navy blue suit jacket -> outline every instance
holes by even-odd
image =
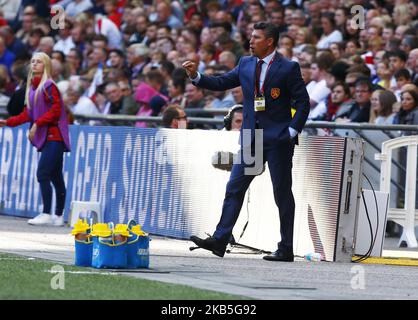
[[[243,122],[242,129],[251,129],[252,142],[254,138],[254,131],[257,121],[257,127],[263,130],[263,138],[264,144],[275,144],[290,139],[289,126],[301,133],[310,111],[309,96],[306,87],[301,75],[299,64],[285,58],[280,54],[276,52],[274,59],[267,72],[264,84],[264,94],[266,101],[266,110],[261,112],[255,112],[254,108],[255,78],[257,59],[255,56],[246,56],[241,58],[237,66],[229,72],[219,76],[209,76],[201,75],[201,80],[195,85],[214,91],[222,91],[241,86],[244,95]],[[296,112],[293,119],[291,115],[291,107],[295,108]],[[245,147],[249,143],[244,143]],[[242,145],[242,139],[240,139]]]

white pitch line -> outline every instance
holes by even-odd
[[[57,270],[57,271],[48,270],[44,270],[42,271],[55,274],[57,273],[61,273],[78,274],[85,274],[102,275],[119,275],[118,273],[112,272],[104,272],[86,271],[68,271],[64,270],[64,271]]]

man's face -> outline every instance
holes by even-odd
[[[367,32],[368,32],[369,39],[374,39],[378,37],[379,36],[378,29],[374,27],[370,27]]]
[[[418,58],[418,49],[414,49],[409,53],[407,63],[407,67],[412,70],[415,70],[416,64],[416,62]]]
[[[231,131],[239,131],[241,128],[243,120],[243,113],[241,112],[234,112],[233,117],[231,123]]]
[[[148,38],[152,39],[152,40],[156,38],[157,32],[157,26],[153,25],[147,28],[146,35]]]
[[[392,72],[395,72],[399,70],[404,67],[405,63],[398,57],[394,56],[391,56],[389,59],[389,65],[391,69]]]
[[[336,79],[335,76],[327,72],[326,71],[325,76],[326,86],[331,89],[334,85],[336,83]]]
[[[394,37],[394,33],[393,29],[389,28],[384,28],[382,34],[382,39],[386,42],[387,42],[393,38]]]
[[[106,87],[105,93],[107,97],[107,98],[111,103],[115,103],[119,101],[120,100],[122,96],[121,93],[120,88],[119,88],[115,86],[110,86]]]
[[[346,53],[350,55],[354,55],[356,53],[357,49],[356,45],[352,42],[348,42],[346,47],[345,52]]]
[[[279,41],[279,47],[282,48],[287,48],[291,49],[293,48],[292,41],[287,37],[282,37]]]
[[[76,42],[77,42],[81,41],[83,32],[82,33],[82,28],[80,26],[76,26],[71,29],[71,36],[73,41]]]
[[[22,19],[22,28],[23,30],[28,32],[32,29],[32,25],[33,17],[30,15],[24,15]]]
[[[134,66],[142,60],[142,57],[140,56],[136,56],[134,48],[129,47],[127,50],[127,56],[126,54],[127,61],[129,65]]]
[[[123,81],[119,81],[118,83],[121,93],[123,96],[127,96],[132,95],[132,91],[130,85],[127,83]]]
[[[156,34],[157,39],[166,38],[166,37],[170,37],[170,33],[169,32],[166,28],[159,28],[157,31],[157,36]]]
[[[164,3],[160,3],[157,7],[156,9],[158,16],[160,22],[165,22],[168,18],[170,15],[170,11],[166,4]]]
[[[164,38],[157,40],[156,45],[156,47],[157,51],[159,51],[165,54],[165,55],[169,52],[174,49],[173,44],[165,38]]]
[[[377,64],[377,68],[376,71],[377,75],[381,78],[390,78],[392,73],[385,63],[381,62]]]
[[[360,84],[355,87],[355,100],[359,105],[364,104],[370,101],[371,96],[371,92],[369,90],[368,86],[363,84]]]
[[[232,95],[234,99],[235,103],[242,103],[243,101],[243,95],[242,88],[240,87],[236,87],[231,90]]]
[[[331,99],[333,104],[337,104],[338,105],[342,103],[347,98],[343,87],[339,85],[338,85],[332,90]]]
[[[183,129],[187,129],[187,126],[188,122],[186,114],[184,111],[185,110],[179,110],[179,113],[177,117],[173,119],[172,124],[172,128]]]
[[[271,38],[266,38],[263,30],[256,29],[252,31],[250,42],[250,51],[252,55],[261,58],[265,57],[266,53],[268,52],[269,48],[271,48],[273,43],[273,39]]]
[[[301,68],[301,74],[303,79],[306,85],[307,84],[311,81],[311,70],[308,66],[307,68]]]
[[[196,102],[200,100],[203,96],[200,90],[199,90],[192,84],[187,84],[186,87],[185,92],[185,96],[188,102]]]
[[[105,61],[105,56],[102,50],[98,48],[95,48],[92,53],[92,57],[93,61],[97,64],[101,62]]]
[[[349,87],[351,97],[354,97],[355,95],[355,85],[356,79],[355,77],[347,76],[345,80],[346,83]]]
[[[345,21],[346,18],[343,10],[336,10],[334,20],[335,18],[336,25],[338,25],[339,26],[344,25]]]
[[[136,21],[136,30],[141,34],[145,32],[146,32],[147,28],[147,21],[145,17],[141,16],[139,16]]]
[[[283,23],[284,18],[282,13],[275,11],[277,12],[272,12],[270,15],[270,22],[275,25],[277,26],[281,26]]]
[[[306,52],[301,52],[298,56],[299,62],[302,63],[310,63],[308,64],[312,63],[313,56],[310,54]]]
[[[113,67],[117,67],[121,66],[123,61],[122,57],[117,54],[118,53],[112,52],[109,56],[111,66]]]
[[[173,98],[181,94],[181,91],[175,86],[174,85],[173,80],[169,80],[168,83],[167,90],[168,88],[168,93],[171,98]]]
[[[398,77],[396,80],[397,88],[400,89],[406,84],[410,82],[411,81],[409,81],[404,77]]]
[[[315,63],[314,62],[311,66],[311,76],[312,80],[317,81],[319,80],[319,71],[320,71],[317,64]]]

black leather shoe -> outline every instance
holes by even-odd
[[[196,236],[191,236],[190,239],[192,241],[199,247],[207,250],[212,251],[212,253],[220,257],[223,257],[225,253],[227,245],[211,236],[205,239],[202,239]]]
[[[264,260],[273,261],[294,262],[294,256],[292,252],[286,252],[285,250],[281,250],[279,249],[271,254],[263,257]]]

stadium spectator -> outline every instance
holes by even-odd
[[[0,36],[0,64],[5,66],[10,74],[11,74],[11,68],[14,62],[16,57],[12,52],[8,50],[6,46],[5,41],[2,36],[1,38]]]
[[[5,45],[10,52],[14,54],[17,58],[25,53],[27,49],[25,44],[19,39],[15,36],[15,34],[13,30],[9,25],[0,27],[0,35],[4,40]]]
[[[331,66],[334,61],[332,54],[328,52],[323,52],[314,60],[311,66],[311,77],[314,82],[315,80],[315,85],[311,87],[309,92],[311,109],[315,108],[317,104],[327,97],[330,93],[330,89],[326,86],[326,77],[327,71]]]
[[[330,44],[335,42],[339,42],[343,41],[342,34],[337,28],[335,24],[334,15],[333,13],[327,12],[321,14],[321,23],[323,30],[323,34],[321,38],[319,40],[317,44],[317,48],[320,49],[325,49],[329,48]]]
[[[243,105],[241,104],[235,104],[230,108],[228,113],[224,118],[224,120],[225,130],[230,131],[240,131],[242,126],[243,118]]]
[[[69,2],[65,9],[66,14],[71,17],[74,17],[83,12],[87,11],[93,7],[91,0],[74,0],[70,2]]]
[[[393,111],[393,106],[397,100],[395,95],[391,91],[387,90],[377,90],[372,93],[371,100],[371,110],[369,122],[377,124],[393,124],[395,114]]]
[[[10,80],[7,69],[4,65],[0,65],[0,111],[3,113],[7,111],[7,106],[10,100],[10,96],[6,94],[6,87],[9,82],[10,84]]]
[[[165,128],[182,129],[187,129],[188,123],[187,116],[184,110],[180,107],[175,105],[171,105],[164,110],[162,117],[162,123]]]
[[[376,73],[377,73],[377,77],[374,82],[380,86],[385,89],[390,90],[390,85],[392,73],[389,67],[389,65],[387,61],[382,61],[377,64],[377,68]]]
[[[36,51],[44,52],[45,53],[49,56],[51,57],[54,45],[54,40],[52,37],[46,36],[48,37],[42,37],[39,42],[39,45]]]
[[[68,106],[72,114],[91,115],[95,115],[100,114],[100,112],[94,103],[91,98],[83,95],[84,90],[79,80],[73,79],[73,81],[70,81],[69,87],[67,90],[67,100]],[[91,120],[87,122],[91,125],[95,125],[97,122]],[[75,124],[79,124],[81,122],[75,121]]]
[[[411,84],[412,83],[411,78],[411,74],[408,70],[408,69],[403,68],[398,70],[397,70],[394,75],[394,77],[396,81],[396,86],[394,92],[396,96],[398,101],[400,101],[401,91],[402,87],[407,84]]]
[[[242,88],[240,85],[239,87],[238,87],[231,89],[231,93],[233,97],[235,105],[236,104],[242,104],[244,98]]]
[[[105,95],[108,101],[110,102],[103,113],[108,114],[134,115],[136,115],[139,110],[139,106],[137,102],[133,98],[132,96],[124,96],[117,82],[111,82],[106,84],[105,89]]]
[[[172,13],[172,8],[169,3],[170,2],[166,2],[162,1],[162,2],[158,3],[156,7],[156,11],[158,15],[158,19],[157,20],[160,24],[164,25],[168,25],[171,28],[177,29],[183,27],[183,23],[179,19],[179,18]]]
[[[23,110],[25,102],[26,81],[27,77],[28,69],[25,63],[19,62],[15,62],[12,67],[12,78],[16,81],[17,85],[14,92],[11,96],[9,101],[7,105],[7,111],[11,117],[20,114]]]
[[[149,53],[149,48],[145,45],[141,43],[136,43],[138,44],[133,44],[128,47],[127,52],[127,59],[128,65],[131,69],[132,73],[131,75],[131,79],[137,78],[138,76],[142,74],[143,69],[145,66],[147,62]]]
[[[161,96],[164,100],[168,101],[168,98],[166,96],[162,95],[160,91],[162,86],[163,81],[163,77],[158,70],[150,70],[145,76],[145,82],[141,82],[136,89],[135,94],[135,99],[139,106],[139,110],[137,113],[138,116],[150,116],[153,111],[150,105],[150,100],[155,96]],[[136,122],[136,127],[147,127],[147,124],[144,122]]]
[[[368,78],[364,77],[358,79],[355,83],[355,95],[354,102],[348,110],[339,110],[336,114],[336,122],[344,123],[345,122],[369,122],[370,112],[370,100],[373,88],[372,84]]]
[[[185,94],[186,100],[186,108],[197,108],[199,109],[204,108],[205,104],[204,97],[204,90],[201,88],[195,86],[190,82],[186,84]]]
[[[413,90],[407,90],[402,92],[401,97],[401,108],[399,112],[395,115],[394,120],[394,124],[399,124],[418,125],[418,95],[417,91]],[[408,134],[413,134],[412,132]]]
[[[168,95],[170,99],[168,104],[177,104],[184,108],[186,103],[184,95],[185,89],[185,80],[181,78],[173,78],[168,81]]]

